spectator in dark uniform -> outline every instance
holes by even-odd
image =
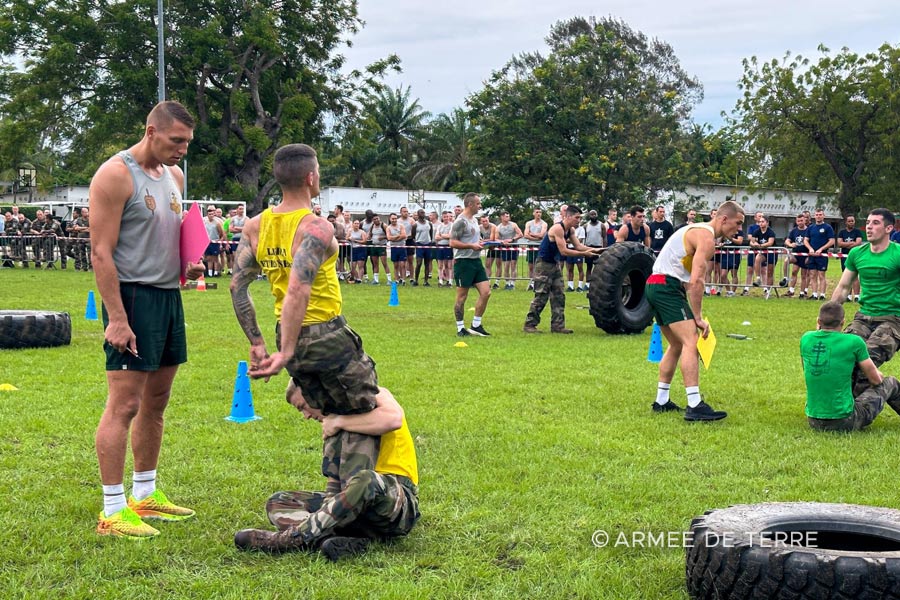
[[[651,239],[651,250],[657,253],[661,250],[665,243],[671,236],[674,232],[674,228],[671,222],[667,220],[664,206],[658,205],[653,213],[653,219],[649,224]]]

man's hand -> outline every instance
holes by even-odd
[[[710,327],[709,323],[701,318],[694,317],[695,323],[697,327],[700,332],[702,338],[704,339],[708,338]]]
[[[109,343],[114,349],[121,353],[128,351],[137,356],[136,336],[126,320],[122,321],[110,321],[105,331],[105,341]]]
[[[322,421],[323,440],[339,433],[342,429],[339,425],[339,419],[340,415],[329,414],[324,417]]]
[[[188,262],[185,273],[185,277],[189,280],[196,280],[205,273],[205,269],[202,261],[199,263]]]
[[[269,357],[265,344],[255,344],[250,346],[250,367],[249,371],[252,372],[259,368],[263,361]]]
[[[280,352],[276,352],[267,358],[262,359],[256,369],[250,368],[249,373],[250,377],[255,379],[264,378],[266,382],[271,377],[278,374],[286,365],[291,357]]]

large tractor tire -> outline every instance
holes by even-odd
[[[71,321],[68,313],[64,313],[40,311],[20,311],[2,310],[0,314],[0,349],[16,349],[36,347],[51,347],[71,344]]]
[[[642,244],[635,242],[618,242],[603,252],[599,257],[591,274],[588,296],[590,311],[598,327],[611,334],[640,334],[651,324],[653,317],[651,308],[645,294],[646,280],[651,274],[655,258],[651,251]]]
[[[858,505],[797,502],[742,505],[711,511],[693,520],[691,527],[691,544],[687,546],[686,568],[687,588],[691,598],[697,600],[807,600],[900,599],[900,510]]]

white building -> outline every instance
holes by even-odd
[[[361,215],[369,208],[379,215],[387,215],[391,213],[399,213],[400,208],[407,207],[412,214],[420,208],[429,212],[433,210],[440,214],[443,210],[452,210],[454,206],[462,206],[462,198],[455,193],[420,190],[403,190],[337,187],[327,187],[320,190],[320,195],[312,201],[321,205],[324,214],[332,211],[336,205],[342,205],[346,213]]]

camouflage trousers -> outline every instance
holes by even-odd
[[[525,324],[527,326],[537,326],[541,319],[541,313],[549,300],[551,307],[551,329],[561,329],[565,327],[565,290],[561,271],[557,263],[549,263],[539,259],[536,263],[533,276],[534,286],[534,296],[527,314]]]
[[[843,332],[856,335],[864,339],[870,356],[875,365],[879,366],[890,360],[900,347],[900,318],[892,316],[876,317],[870,317],[857,312],[854,318]],[[871,386],[864,374],[857,367],[854,371],[854,384],[853,391],[854,397],[860,396],[865,390]]]
[[[90,251],[91,251],[89,239],[81,238],[70,240],[70,255],[75,261],[75,266],[76,270],[83,270],[87,271],[91,266],[90,257]]]
[[[284,491],[273,494],[266,503],[266,510],[269,520],[280,530],[291,530],[306,543],[312,545],[325,538],[334,535],[382,539],[407,535],[419,518],[417,487],[407,477],[378,473],[373,470],[363,470],[354,475],[343,490],[336,494],[301,491]]]
[[[900,413],[900,383],[895,377],[885,377],[880,385],[874,386],[869,386],[862,394],[855,398],[854,410],[851,415],[842,419],[822,419],[808,418],[809,425],[814,429],[825,431],[858,431],[870,425],[887,404],[896,412]]]
[[[323,443],[323,452],[322,473],[327,478],[326,493],[335,495],[345,489],[351,479],[360,472],[374,469],[380,450],[380,436],[373,436],[341,430],[336,434],[325,439]]]

